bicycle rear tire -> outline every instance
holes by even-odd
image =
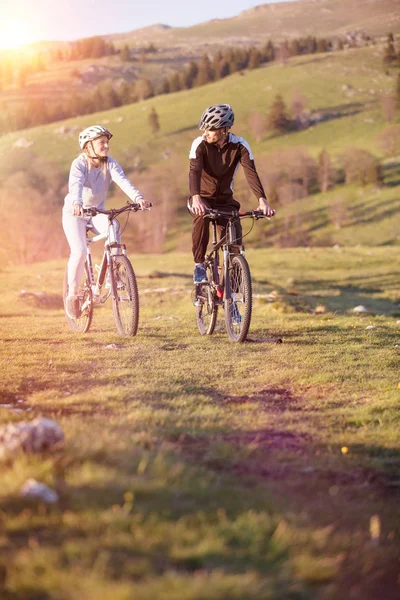
[[[71,317],[67,311],[68,281],[68,269],[67,267],[64,274],[63,291],[63,295],[64,309],[67,322],[72,331],[78,333],[86,333],[89,329],[91,325],[93,314],[93,302],[92,291],[88,274],[87,264],[85,264],[85,269],[79,287],[79,301],[81,313],[78,318]]]
[[[203,335],[212,335],[214,331],[217,319],[218,309],[218,305],[215,301],[215,294],[211,286],[212,278],[212,268],[210,264],[206,264],[206,268],[208,283],[197,284],[197,291],[196,320],[199,331]]]
[[[228,274],[232,298],[224,301],[225,315],[225,321],[228,338],[233,342],[241,343],[245,341],[247,337],[250,325],[252,310],[252,286],[250,270],[247,261],[243,255],[235,255],[230,257],[229,262]]]
[[[121,336],[135,336],[138,328],[139,314],[139,298],[136,277],[130,260],[124,255],[111,255],[111,262],[110,276],[111,282],[113,314],[117,330]]]

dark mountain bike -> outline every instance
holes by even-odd
[[[67,312],[68,280],[67,270],[65,271],[63,293],[65,314],[69,325],[72,331],[84,333],[88,331],[92,322],[94,306],[98,304],[103,304],[111,295],[112,301],[113,314],[117,330],[121,336],[134,336],[137,332],[139,316],[139,301],[136,277],[131,263],[127,255],[126,246],[116,242],[117,238],[115,220],[119,214],[129,211],[135,212],[141,209],[139,205],[129,203],[122,208],[106,210],[95,208],[84,209],[84,216],[89,217],[94,216],[99,213],[108,215],[108,227],[107,232],[92,237],[88,235],[94,227],[88,219],[86,229],[87,237],[87,257],[78,295],[80,308],[80,314],[76,319]],[[91,250],[91,244],[104,239],[109,240],[105,245],[102,259],[96,277],[94,273]]]
[[[238,219],[251,218],[255,220],[267,218],[261,211],[238,212],[238,211],[225,212],[213,209],[207,209],[204,217],[211,221],[212,229],[212,250],[205,258],[205,264],[207,275],[207,283],[196,284],[194,292],[194,304],[196,308],[196,318],[198,329],[202,335],[210,335],[214,332],[219,308],[224,307],[225,323],[228,337],[231,341],[240,343],[246,340],[250,326],[252,311],[252,282],[249,266],[245,257],[244,247],[236,244],[236,234],[234,221]],[[217,221],[219,217],[228,217],[225,236],[217,242]],[[220,252],[222,248],[222,264],[220,260]]]

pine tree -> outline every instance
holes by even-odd
[[[196,85],[199,86],[204,85],[214,80],[213,74],[209,57],[207,55],[203,55],[199,65],[198,73],[196,79]]]
[[[396,82],[395,93],[395,97],[397,106],[397,110],[400,111],[400,71],[397,76]]]
[[[248,66],[249,69],[254,69],[259,67],[261,63],[261,54],[259,50],[255,48],[252,48],[249,53]]]
[[[321,192],[325,192],[332,186],[333,180],[333,170],[329,153],[326,150],[322,150],[319,156],[318,163],[318,179]]]
[[[392,33],[389,33],[388,36],[387,41],[387,45],[384,50],[383,59],[384,66],[387,67],[391,65],[396,62],[397,58],[397,56],[394,44],[394,37]]]
[[[266,62],[271,62],[275,60],[275,56],[276,52],[275,53],[275,48],[271,40],[269,40],[266,44],[263,53],[264,58]]]
[[[157,113],[154,107],[152,107],[152,109],[150,113],[149,112],[148,120],[152,133],[155,134],[159,131],[160,127],[159,122],[159,118]]]
[[[286,106],[282,97],[280,94],[277,94],[267,116],[267,123],[268,129],[272,130],[276,130],[282,132],[286,131],[290,129],[290,121],[287,114]]]
[[[126,62],[130,61],[131,56],[130,54],[130,50],[128,44],[125,44],[122,49],[120,54],[120,58],[122,62]]]

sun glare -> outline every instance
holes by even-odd
[[[27,35],[26,26],[24,22],[20,20],[7,20],[0,23],[0,49],[15,49],[21,46],[30,42]]]

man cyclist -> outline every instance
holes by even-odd
[[[242,165],[249,185],[259,202],[258,210],[270,218],[276,213],[268,204],[264,190],[255,167],[253,155],[247,141],[229,132],[234,122],[234,112],[229,104],[218,104],[208,107],[203,113],[197,127],[205,133],[193,141],[189,155],[190,163],[189,182],[190,196],[188,202],[188,207],[193,216],[192,247],[195,265],[193,278],[195,285],[207,281],[204,261],[209,239],[209,220],[204,218],[206,208],[212,208],[226,211],[239,210],[240,204],[233,197],[233,183],[235,175],[240,163]],[[237,245],[242,245],[242,231],[239,218],[235,223]],[[225,233],[227,218],[219,218],[217,222],[221,230],[221,238]]]

